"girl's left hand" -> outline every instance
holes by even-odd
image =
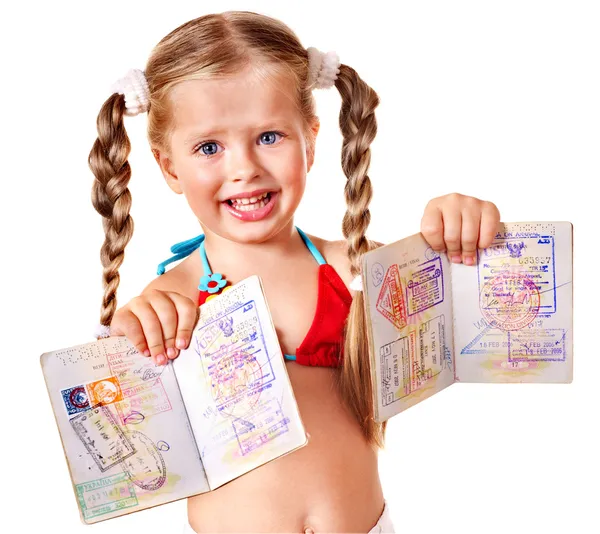
[[[494,203],[456,193],[452,193],[430,200],[427,205],[421,223],[421,232],[433,249],[439,252],[447,251],[448,259],[454,263],[464,263],[468,265],[474,265],[476,260],[476,248],[482,249],[490,246],[495,235],[500,221],[500,212]]]

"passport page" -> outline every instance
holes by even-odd
[[[371,371],[376,412],[376,421],[381,422],[440,391],[454,382],[452,318],[452,294],[450,286],[450,265],[445,255],[434,252],[420,233],[419,233],[396,242],[370,251],[363,256],[362,274],[366,311],[371,323],[368,329],[371,360]]]
[[[201,306],[199,321],[195,327],[190,345],[174,362],[175,371],[211,489],[215,488],[261,465],[306,444],[307,438],[293,393],[278,340],[259,277],[254,275],[239,282]]]
[[[209,491],[208,483],[191,430],[172,366],[155,366],[150,358],[141,355],[125,336],[116,336],[77,346],[42,354],[41,363],[50,399],[59,430],[82,520],[86,523],[93,523],[200,493]]]
[[[501,223],[492,245],[488,248],[478,251],[476,268],[458,264],[452,266],[452,280],[455,320],[455,359],[457,380],[465,382],[546,382],[567,383],[572,381],[573,354],[572,350],[573,266],[572,224],[568,222],[517,222],[513,223]]]

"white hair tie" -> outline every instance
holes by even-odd
[[[103,338],[110,337],[110,327],[102,324],[98,324],[95,328],[94,333],[94,337],[97,339]]]
[[[325,53],[321,52],[316,48],[310,46],[307,50],[309,59],[309,86],[319,89],[326,89],[333,86],[339,72],[340,61],[338,55],[332,51]]]
[[[111,87],[111,93],[124,94],[126,108],[125,115],[134,116],[149,110],[150,95],[148,82],[143,71],[139,69],[130,69],[123,78],[118,79]],[[339,56],[333,51],[324,53],[313,47],[307,49],[309,60],[309,87],[319,89],[326,89],[333,86],[339,72],[340,63]]]
[[[350,288],[356,291],[363,291],[362,279],[362,275],[357,275],[352,281],[350,285]]]
[[[111,88],[112,93],[124,94],[126,109],[125,114],[129,116],[134,116],[140,113],[148,111],[150,98],[149,91],[149,87],[144,72],[138,69],[130,69],[125,76],[114,83]]]

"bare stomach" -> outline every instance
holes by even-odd
[[[303,532],[308,528],[315,532],[368,532],[376,523],[383,509],[383,496],[378,472],[377,451],[366,443],[357,423],[342,403],[333,385],[334,368],[307,367],[286,361],[287,368],[305,428],[310,437],[306,446],[260,467],[211,492],[188,498],[188,519],[195,532]]]

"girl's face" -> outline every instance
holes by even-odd
[[[303,131],[302,119],[292,99],[295,90],[289,77],[278,77],[267,82],[260,81],[249,70],[222,80],[193,80],[180,83],[173,89],[174,127],[170,156],[155,151],[155,156],[171,189],[179,194],[183,193],[203,228],[232,241],[245,242],[261,242],[273,236],[292,223],[293,215],[304,193],[307,174],[313,164]],[[268,206],[255,212],[244,208],[236,209],[226,200],[262,190],[271,191]],[[312,128],[316,137],[320,125],[317,120]]]

